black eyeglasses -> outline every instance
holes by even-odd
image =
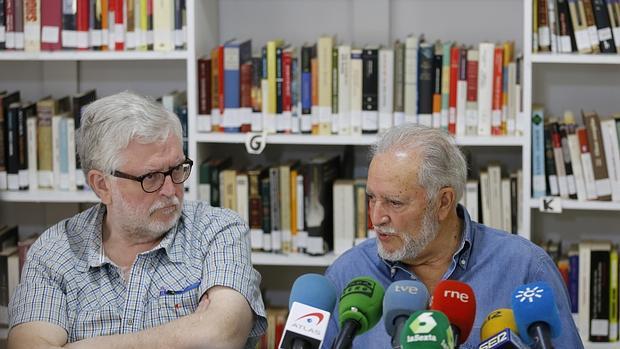
[[[187,180],[190,174],[193,163],[192,159],[186,158],[184,162],[172,168],[165,172],[156,171],[140,176],[135,176],[127,174],[117,170],[112,173],[112,176],[120,178],[133,180],[141,183],[142,189],[147,193],[152,193],[158,191],[164,184],[166,176],[170,176],[173,183],[180,184]]]

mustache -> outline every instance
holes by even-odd
[[[175,196],[174,195],[171,199],[163,201],[159,201],[153,204],[149,209],[149,214],[153,214],[156,210],[171,206],[175,206],[175,210],[179,208],[180,203],[179,199]]]
[[[373,225],[373,230],[374,228],[375,232],[387,235],[395,235],[398,233],[393,227],[381,226],[377,226]]]

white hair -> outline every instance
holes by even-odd
[[[448,186],[454,188],[457,203],[462,197],[467,179],[467,164],[464,156],[455,143],[454,138],[444,130],[409,123],[390,128],[384,133],[380,135],[378,140],[371,148],[371,158],[376,155],[400,150],[413,151],[421,158],[417,184],[426,189],[428,202],[432,202],[441,188]]]
[[[182,130],[179,118],[173,113],[166,110],[161,104],[155,100],[126,91],[99,99],[85,107],[81,119],[81,125],[76,134],[76,146],[81,161],[83,172],[87,175],[90,170],[95,169],[110,174],[121,166],[124,160],[118,155],[134,140],[144,144],[165,141],[171,133],[177,137],[178,141],[182,144]]]

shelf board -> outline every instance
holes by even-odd
[[[93,192],[89,191],[65,191],[43,190],[31,190],[27,191],[0,191],[0,202],[34,202],[39,203],[43,202],[56,203],[84,203],[88,202],[93,203],[99,202],[99,200]]]
[[[297,253],[293,254],[280,254],[264,252],[252,252],[252,261],[254,265],[279,266],[305,266],[326,267],[332,264],[337,257],[332,252],[324,256],[311,256],[304,254]]]
[[[620,55],[616,54],[575,54],[577,53],[569,54],[552,54],[548,53],[546,54],[532,54],[531,59],[532,63],[553,63],[576,64],[620,64]]]
[[[276,134],[274,135],[267,135],[267,144],[300,144],[323,145],[370,145],[376,143],[377,135],[348,136],[333,136],[299,135]],[[457,144],[465,146],[522,146],[525,138],[516,136],[506,136],[474,137],[456,137]],[[196,141],[200,143],[226,143],[241,144],[245,143],[248,136],[247,133],[196,133]]]
[[[588,201],[566,200],[561,200],[561,206],[563,210],[580,210],[603,211],[620,211],[620,202],[600,201]],[[532,198],[530,200],[530,207],[534,209],[538,209],[539,207],[540,199]]]
[[[617,349],[619,344],[617,343],[619,342],[601,343],[596,343],[585,341],[583,343],[585,349]]]
[[[127,60],[183,60],[187,59],[188,55],[187,51],[183,50],[179,51],[168,51],[164,52],[156,51],[80,51],[68,50],[66,51],[48,51],[36,52],[14,51],[2,51],[0,54],[0,61],[96,61],[103,60],[107,61],[112,60],[120,61]]]

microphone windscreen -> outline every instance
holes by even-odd
[[[341,328],[347,320],[352,320],[357,321],[360,325],[356,333],[358,335],[363,333],[375,326],[381,317],[382,313],[382,303],[384,295],[384,287],[372,277],[364,276],[353,278],[344,289],[339,301],[339,321]]]
[[[289,302],[289,309],[291,309],[293,302],[297,302],[326,311],[333,312],[337,298],[336,290],[331,281],[322,275],[310,273],[299,276],[295,281],[292,287]]]
[[[489,338],[495,335],[505,329],[510,329],[513,333],[518,334],[518,331],[514,316],[514,314],[512,310],[508,308],[501,308],[495,310],[488,314],[483,323],[481,327],[480,334],[480,338],[482,342]]]
[[[414,311],[426,309],[428,305],[429,293],[426,287],[422,282],[415,280],[400,280],[390,284],[385,293],[383,301],[383,310],[384,324],[387,332],[390,336],[394,336],[396,331],[395,320],[403,315],[407,319]]]
[[[433,293],[432,302],[430,308],[436,310],[443,312],[448,318],[451,324],[459,329],[458,341],[458,345],[464,343],[467,339],[471,331],[475,319],[476,309],[476,301],[474,293],[471,287],[465,283],[453,280],[444,280],[439,282]]]
[[[406,322],[400,336],[400,342],[402,349],[452,349],[455,347],[454,336],[448,317],[440,311],[432,310],[421,310],[413,313]]]
[[[528,344],[534,343],[534,339],[528,334],[528,328],[534,323],[539,322],[543,322],[549,325],[552,338],[557,338],[561,332],[561,326],[558,309],[556,305],[552,288],[545,282],[540,281],[519,286],[515,290],[512,295],[512,307],[521,338]]]

